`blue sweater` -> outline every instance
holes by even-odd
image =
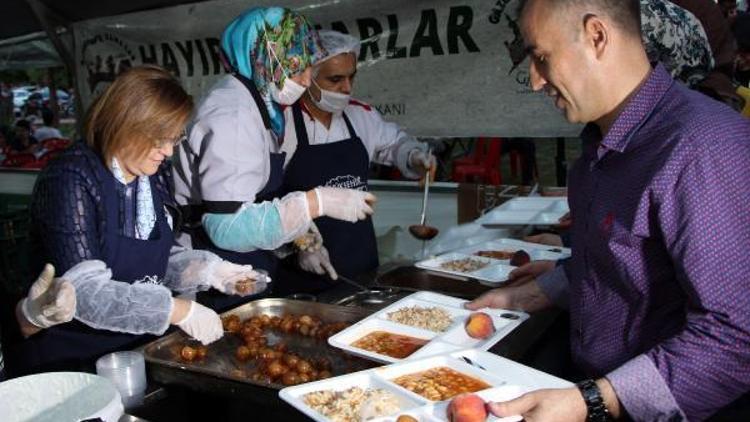
[[[102,159],[83,142],[78,142],[49,164],[41,173],[35,185],[31,205],[31,231],[34,266],[40,270],[45,262],[50,262],[55,266],[57,274],[62,274],[76,264],[86,259],[102,259],[102,247],[107,224],[103,196],[104,185],[100,170],[104,165]],[[125,196],[125,187],[116,181],[119,199],[119,231],[122,235],[132,237],[133,227],[126,227],[126,222],[132,226],[135,219],[126,217],[134,212],[136,195]],[[156,174],[151,177],[152,186],[168,209],[176,209],[169,183],[170,172],[168,164],[164,164]],[[112,177],[111,172],[106,170],[107,177]]]

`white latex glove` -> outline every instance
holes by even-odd
[[[300,251],[298,257],[298,262],[301,268],[306,271],[321,275],[327,273],[332,280],[337,280],[338,276],[330,261],[329,253],[325,247],[321,247],[321,249],[312,252]]]
[[[33,283],[27,296],[23,301],[21,307],[24,317],[32,324],[40,328],[48,328],[55,325],[71,321],[75,315],[76,305],[75,288],[70,282],[59,278],[54,278],[55,270],[51,264],[47,264],[37,280]]]
[[[221,260],[210,264],[207,270],[207,275],[210,285],[214,288],[226,294],[244,296],[259,293],[266,289],[267,285],[271,280],[269,276],[263,272],[255,271],[251,265],[239,265],[225,260]]]
[[[214,311],[196,302],[190,302],[191,306],[186,316],[179,322],[175,324],[189,335],[203,344],[207,345],[221,338],[224,334],[221,320],[218,314]]]
[[[412,168],[420,170],[420,172],[425,172],[432,169],[436,167],[436,157],[431,153],[429,153],[420,149],[416,149],[411,152],[410,157],[410,165]]]
[[[319,250],[323,245],[323,238],[314,222],[311,222],[308,231],[303,235],[294,240],[294,246],[301,251],[308,252],[313,252]]]
[[[377,198],[372,194],[368,192],[350,189],[327,187],[319,187],[314,190],[317,196],[320,216],[327,216],[336,219],[353,223],[359,220],[363,220],[374,212],[371,206],[376,202]]]

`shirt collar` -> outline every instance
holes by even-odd
[[[615,120],[609,131],[603,139],[597,126],[595,131],[590,126],[596,126],[591,123],[586,126],[581,135],[584,142],[589,142],[596,138],[601,140],[600,146],[609,150],[613,150],[621,153],[626,149],[631,138],[653,112],[656,106],[665,94],[675,82],[662,65],[658,64],[650,74],[645,82],[638,90]]]
[[[138,181],[139,181],[140,177],[136,177],[134,180],[127,184],[124,173],[117,159],[113,157],[111,167],[111,171],[116,180],[122,185],[127,186],[131,186]]]

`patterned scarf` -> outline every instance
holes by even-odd
[[[137,239],[144,240],[148,240],[156,222],[156,217],[150,183],[148,176],[139,176],[136,197],[136,218],[135,235]],[[113,157],[112,162],[112,172],[116,180],[126,186],[127,184],[124,173],[117,160]]]
[[[265,103],[271,122],[271,128],[278,140],[282,140],[284,135],[284,117],[280,106],[272,100],[269,90],[269,84],[275,82],[278,87],[282,86],[285,78],[302,72],[309,66],[325,56],[325,52],[320,43],[317,33],[303,16],[286,8],[274,7],[265,8],[258,7],[250,9],[233,20],[225,29],[222,35],[222,48],[232,72],[235,72],[253,81]]]

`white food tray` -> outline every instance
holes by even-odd
[[[569,382],[484,351],[472,350],[461,350],[448,355],[436,356],[419,360],[399,363],[283,389],[279,393],[280,398],[317,422],[331,420],[305,403],[305,394],[321,391],[343,391],[353,387],[383,389],[394,394],[398,402],[398,411],[372,420],[380,422],[393,422],[400,415],[410,415],[421,421],[447,421],[446,411],[450,400],[435,402],[402,387],[391,381],[401,376],[441,367],[447,367],[461,373],[482,380],[491,387],[476,393],[486,401],[505,401],[513,399],[526,392],[544,388],[566,388],[574,385]],[[503,418],[497,418],[490,416],[487,421],[516,421],[521,420],[520,416]]]
[[[474,279],[487,284],[494,285],[507,281],[510,272],[517,267],[509,265],[507,260],[503,261],[490,258],[475,256],[468,254],[452,252],[418,262],[413,264],[418,268],[443,275],[451,276],[460,280],[465,280]],[[462,260],[469,259],[479,262],[486,263],[486,266],[474,271],[458,271],[444,268],[443,264],[453,261]]]
[[[410,360],[447,353],[468,348],[487,350],[528,318],[528,314],[522,312],[485,308],[480,311],[491,316],[496,331],[486,339],[471,338],[465,331],[464,324],[467,318],[473,312],[463,308],[465,300],[431,292],[418,292],[404,298],[375,313],[329,338],[329,344],[355,355],[380,362],[393,363],[402,360]],[[405,359],[400,359],[355,347],[351,344],[374,331],[383,331],[423,339],[429,342]],[[441,333],[402,324],[389,320],[388,314],[403,308],[417,306],[424,308],[439,307],[448,312],[453,320],[451,325],[446,331]]]
[[[506,251],[513,252],[519,250],[523,250],[528,253],[532,261],[541,260],[560,260],[571,256],[571,249],[562,247],[552,246],[506,238],[502,238],[481,243],[453,251],[465,255],[473,255],[481,251]],[[498,260],[499,262],[509,265],[509,259],[507,260]]]
[[[539,225],[546,226],[558,224],[558,220],[567,213],[569,212],[567,197],[520,197],[509,200],[480,217],[477,222],[484,226],[521,225]]]

